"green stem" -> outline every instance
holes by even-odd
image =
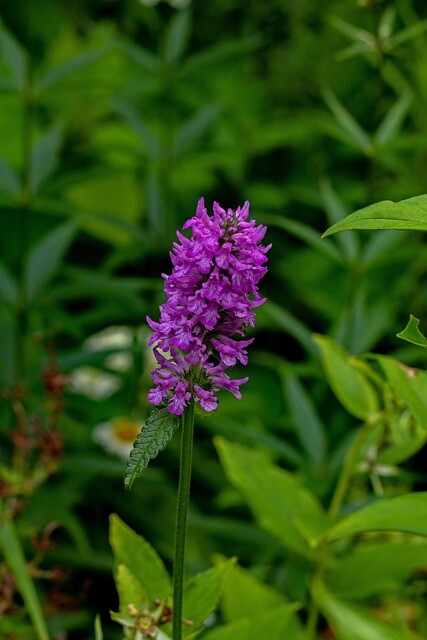
[[[194,403],[192,400],[186,410],[183,416],[180,464],[180,473],[178,491],[175,536],[173,578],[173,640],[181,640],[182,634],[182,615],[184,572],[185,546],[186,541],[187,519],[189,502],[192,462],[194,419]]]

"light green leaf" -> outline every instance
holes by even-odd
[[[13,195],[17,195],[21,189],[20,180],[14,169],[7,163],[4,159],[0,158],[0,188],[3,186],[7,192]]]
[[[323,613],[337,633],[339,640],[408,640],[411,636],[402,636],[402,632],[394,627],[381,621],[366,609],[349,604],[337,599],[323,588],[317,588],[316,598]]]
[[[120,610],[121,613],[126,613],[128,605],[132,604],[138,608],[141,603],[146,597],[146,592],[143,586],[128,566],[119,562],[116,567],[115,574],[115,578],[116,588],[119,596]]]
[[[409,410],[423,428],[427,430],[427,373],[420,370],[407,367],[398,361],[391,357],[383,356],[376,356],[381,365],[388,380],[396,395]]]
[[[36,84],[36,90],[41,92],[51,87],[76,72],[88,66],[104,56],[110,49],[110,47],[105,47],[99,50],[86,52],[75,57],[63,63],[46,73]]]
[[[390,109],[384,117],[377,129],[377,130],[374,136],[374,142],[377,144],[382,145],[386,144],[395,138],[398,134],[405,118],[407,114],[412,101],[412,94],[407,90]]]
[[[61,140],[62,130],[60,126],[54,126],[42,135],[35,145],[31,153],[30,172],[30,189],[36,194],[40,187],[56,168],[58,163]]]
[[[14,304],[18,297],[18,289],[17,284],[13,277],[9,273],[7,269],[0,263],[0,300],[2,299],[10,304]]]
[[[427,231],[427,195],[421,195],[404,200],[397,203],[390,201],[383,201],[370,205],[351,214],[341,221],[335,224],[326,231],[322,237],[326,237],[342,231],[354,229],[388,229]]]
[[[391,591],[398,592],[402,587],[402,583],[409,579],[413,572],[427,566],[427,542],[417,540],[412,542],[407,539],[403,541],[385,541],[373,544],[359,545],[347,555],[340,557],[328,578],[328,586],[341,597],[353,599],[364,599],[377,594],[381,595]]]
[[[426,492],[412,493],[392,498],[383,498],[369,505],[346,517],[331,528],[327,535],[327,539],[333,540],[366,532],[377,531],[398,531],[427,537],[427,491]]]
[[[17,88],[23,90],[27,81],[27,62],[26,51],[11,33],[6,29],[1,20],[0,21],[0,49],[2,56],[14,79]]]
[[[222,588],[223,581],[230,570],[235,563],[235,559],[230,559],[198,574],[189,580],[185,587],[183,602],[183,617],[187,620],[194,622],[199,627],[213,611],[217,608]],[[194,634],[194,627],[189,627],[183,624],[183,636]]]
[[[26,261],[25,270],[26,293],[30,302],[34,300],[37,295],[53,276],[59,267],[61,262],[77,231],[76,225],[72,222],[68,222],[58,226],[41,239],[37,245],[31,249]]]
[[[371,141],[369,136],[359,124],[352,115],[336,97],[331,90],[327,90],[322,94],[326,103],[335,117],[343,132],[344,132],[349,143],[363,151],[365,154],[369,154],[371,149]]]
[[[33,583],[30,577],[24,555],[19,538],[14,525],[10,519],[0,523],[0,548],[8,566],[12,572],[18,588],[25,604],[26,609],[33,625],[35,634],[38,640],[49,640],[48,632],[36,591]]]
[[[110,541],[113,551],[116,564],[124,564],[133,574],[146,591],[149,602],[158,598],[162,599],[170,594],[171,588],[169,576],[160,558],[151,546],[143,537],[138,535],[123,522],[117,515],[113,514],[110,518]]]
[[[397,334],[397,338],[398,337],[411,343],[423,347],[427,347],[427,339],[422,333],[419,328],[420,320],[411,314],[407,325],[404,330]]]
[[[190,30],[190,12],[185,10],[177,13],[173,16],[169,23],[165,39],[163,56],[166,63],[170,64],[176,62],[181,58],[186,46]]]
[[[321,462],[325,453],[325,439],[324,428],[317,413],[314,405],[310,397],[298,379],[288,374],[285,378],[285,387],[288,403],[296,430],[297,435],[305,449],[310,459],[317,463]]]
[[[253,617],[249,619],[243,619],[220,627],[204,634],[203,639],[208,640],[253,640],[257,638],[265,638],[269,640],[282,640],[291,618],[300,605],[295,604],[287,604],[275,608],[267,612],[259,612],[258,607],[253,613]]]
[[[98,614],[95,619],[94,627],[95,639],[96,640],[103,640],[103,634],[100,617]]]
[[[310,558],[312,554],[306,538],[300,531],[299,523],[304,523],[310,534],[313,529],[313,523],[316,523],[313,538],[317,537],[317,523],[324,523],[326,517],[320,504],[312,493],[305,489],[294,475],[276,466],[258,452],[249,450],[240,445],[217,438],[215,443],[227,476],[230,482],[240,490],[251,508],[260,526],[276,537],[287,547]]]
[[[342,263],[342,258],[335,245],[331,243],[324,245],[320,237],[318,232],[307,225],[296,220],[293,220],[285,217],[272,214],[265,214],[258,216],[260,221],[270,226],[275,226],[282,229],[301,240],[327,257],[338,263]]]
[[[176,430],[181,426],[181,417],[169,412],[166,406],[161,406],[153,409],[146,421],[133,446],[128,462],[124,480],[126,489],[130,489],[134,481],[148,465],[151,459],[155,458],[166,446]]]
[[[320,348],[325,371],[329,384],[337,397],[349,413],[362,420],[377,412],[379,408],[377,395],[372,385],[367,378],[356,365],[357,360],[351,357],[338,345],[331,339],[325,336],[316,335],[315,340]]]

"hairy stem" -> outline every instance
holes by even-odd
[[[174,555],[173,580],[173,640],[181,640],[182,634],[182,613],[183,595],[185,550],[187,523],[187,518],[189,502],[192,462],[194,419],[194,403],[192,400],[187,407],[183,415],[179,482],[178,491],[175,534]]]

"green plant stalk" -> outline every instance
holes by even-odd
[[[189,502],[191,477],[193,444],[194,420],[194,401],[191,401],[183,414],[181,444],[180,469],[177,503],[175,535],[174,552],[173,579],[173,640],[181,640],[182,636],[182,617],[184,574],[185,546],[186,542],[187,519]]]

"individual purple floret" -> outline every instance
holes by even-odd
[[[249,202],[235,211],[222,209],[218,203],[213,203],[213,216],[208,215],[202,197],[198,203],[196,215],[185,223],[183,229],[192,228],[192,237],[188,238],[177,232],[179,242],[174,242],[170,255],[173,266],[171,275],[164,275],[167,300],[160,308],[160,322],[155,322],[147,316],[147,322],[154,331],[148,345],[157,344],[154,353],[159,366],[152,373],[155,384],[147,396],[150,402],[157,405],[167,399],[169,412],[180,415],[192,399],[208,412],[216,409],[218,401],[215,393],[222,387],[241,399],[239,387],[249,379],[230,379],[225,370],[239,362],[245,366],[248,360],[246,347],[254,340],[235,340],[245,335],[245,328],[254,325],[255,316],[254,309],[264,302],[259,293],[258,282],[266,273],[267,252],[270,247],[260,245],[267,228],[248,219]]]

